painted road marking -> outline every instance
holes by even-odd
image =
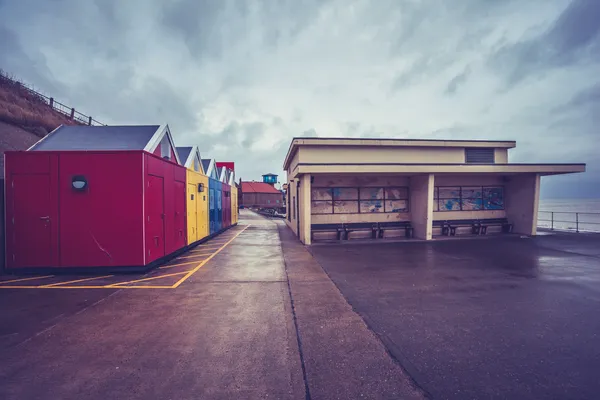
[[[202,257],[209,256],[213,253],[210,252],[208,253],[203,253],[195,254],[194,257]],[[199,259],[198,261],[200,261]]]
[[[184,272],[179,272],[175,273],[167,274],[145,278],[134,280],[116,283],[114,284],[107,285],[104,287],[117,287],[120,285],[124,285],[141,282],[158,279],[173,276],[185,274],[189,272],[190,271],[182,271]]]
[[[56,283],[40,286],[42,288],[47,288],[56,286],[65,285],[72,283],[76,283],[81,282],[98,279],[109,278],[107,277],[111,277],[114,275],[108,275],[104,276],[98,276],[81,279],[63,282]]]
[[[175,289],[182,284],[182,283],[190,277],[209,261],[216,255],[224,248],[228,245],[247,229],[251,225],[248,225],[234,236],[233,238],[226,243],[220,248],[190,271],[182,278],[171,287]]]
[[[180,266],[196,264],[198,262],[196,261],[191,261],[193,262],[188,262],[176,264],[162,266],[157,269],[166,269],[175,267]]]
[[[184,259],[197,258],[205,256],[202,254],[196,254],[198,255],[186,256],[182,256],[177,258],[177,260],[182,260]],[[199,261],[201,260],[196,260]],[[211,254],[210,252],[209,254]]]
[[[46,276],[41,276],[25,278],[16,279],[5,281],[1,281],[0,284],[2,284],[14,282],[25,281],[39,279],[50,278],[54,276],[55,275],[50,275]]]
[[[28,281],[56,277],[56,275],[39,276],[23,278],[19,278],[6,281],[0,281],[0,289],[175,289],[196,272],[210,260],[227,246],[251,225],[248,225],[233,235],[219,236],[217,241],[214,239],[203,245],[197,246],[200,249],[187,253],[196,253],[202,251],[207,251],[208,253],[179,257],[176,259],[185,259],[194,258],[197,260],[181,263],[161,266],[155,270],[195,264],[197,266],[191,270],[154,276],[133,280],[103,285],[71,285],[74,283],[84,282],[99,279],[103,279],[113,277],[118,275],[97,276],[43,285],[2,285],[7,283]],[[174,276],[185,275],[173,285],[133,285],[136,283],[149,281]],[[203,256],[210,256],[202,259]]]

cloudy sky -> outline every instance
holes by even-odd
[[[384,137],[518,140],[518,148],[511,151],[510,162],[588,162],[587,174],[544,178],[543,193],[546,197],[573,196],[600,197],[600,0],[330,0],[259,0],[253,1],[191,0],[0,0],[0,67],[58,99],[107,124],[169,124],[179,145],[199,144],[204,157],[235,161],[238,178],[257,179],[266,171],[282,174],[282,162],[292,136]]]

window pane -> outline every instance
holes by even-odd
[[[439,203],[438,199],[434,199],[433,202],[433,211],[439,211]]]
[[[385,203],[385,212],[407,212],[408,210],[408,201],[406,200],[386,200]]]
[[[403,187],[400,187],[396,188],[386,188],[385,191],[385,196],[386,200],[405,199],[409,198],[408,197],[408,192],[407,188]]]
[[[311,204],[311,214],[331,214],[332,212],[332,201],[312,201]]]
[[[463,211],[479,210],[483,209],[482,194],[482,187],[462,187],[462,207]]]
[[[434,187],[434,199],[438,199],[439,188],[438,187]]]
[[[439,202],[439,211],[453,211],[460,210],[460,200],[458,199],[440,199]]]
[[[360,196],[361,200],[368,200],[383,199],[383,188],[377,187],[370,188],[366,187],[368,188],[360,188]]]
[[[371,213],[384,212],[383,205],[383,200],[368,200],[366,201],[361,201],[360,204],[360,212],[363,213]]]
[[[324,200],[332,200],[332,192],[331,188],[313,188],[311,192],[312,199],[313,201]]]
[[[473,198],[471,199],[463,199],[462,202],[462,210],[465,211],[482,210],[483,208],[482,199],[480,198]]]
[[[485,209],[490,210],[499,210],[504,209],[504,192],[503,187],[489,187],[483,189],[483,204]]]
[[[482,194],[482,187],[462,187],[462,198],[464,199],[481,198]]]
[[[439,187],[439,198],[442,199],[454,199],[458,200],[460,197],[460,187]]]
[[[334,200],[358,200],[358,188],[333,188],[333,196]]]
[[[358,213],[358,202],[357,200],[349,201],[345,201],[341,200],[339,201],[335,201],[334,204],[334,213],[343,213],[345,214],[350,213]]]

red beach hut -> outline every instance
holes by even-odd
[[[185,197],[186,170],[180,163],[168,125],[144,126],[60,126],[25,152],[5,152],[6,234],[6,269],[11,270],[61,268],[144,269],[186,246]]]

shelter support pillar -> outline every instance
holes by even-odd
[[[540,178],[540,174],[528,174],[524,175],[514,175],[506,178],[505,193],[505,203],[506,215],[509,222],[513,224],[513,232],[525,235],[536,235],[537,231],[538,214],[539,206]]]
[[[298,217],[300,220],[300,228],[299,237],[302,243],[309,246],[311,243],[311,174],[305,174],[300,177],[300,182],[299,193],[297,193],[299,204],[299,213]]]
[[[411,224],[414,230],[414,237],[419,239],[432,240],[433,208],[434,186],[434,174],[425,174],[423,175],[417,175],[409,177]]]

